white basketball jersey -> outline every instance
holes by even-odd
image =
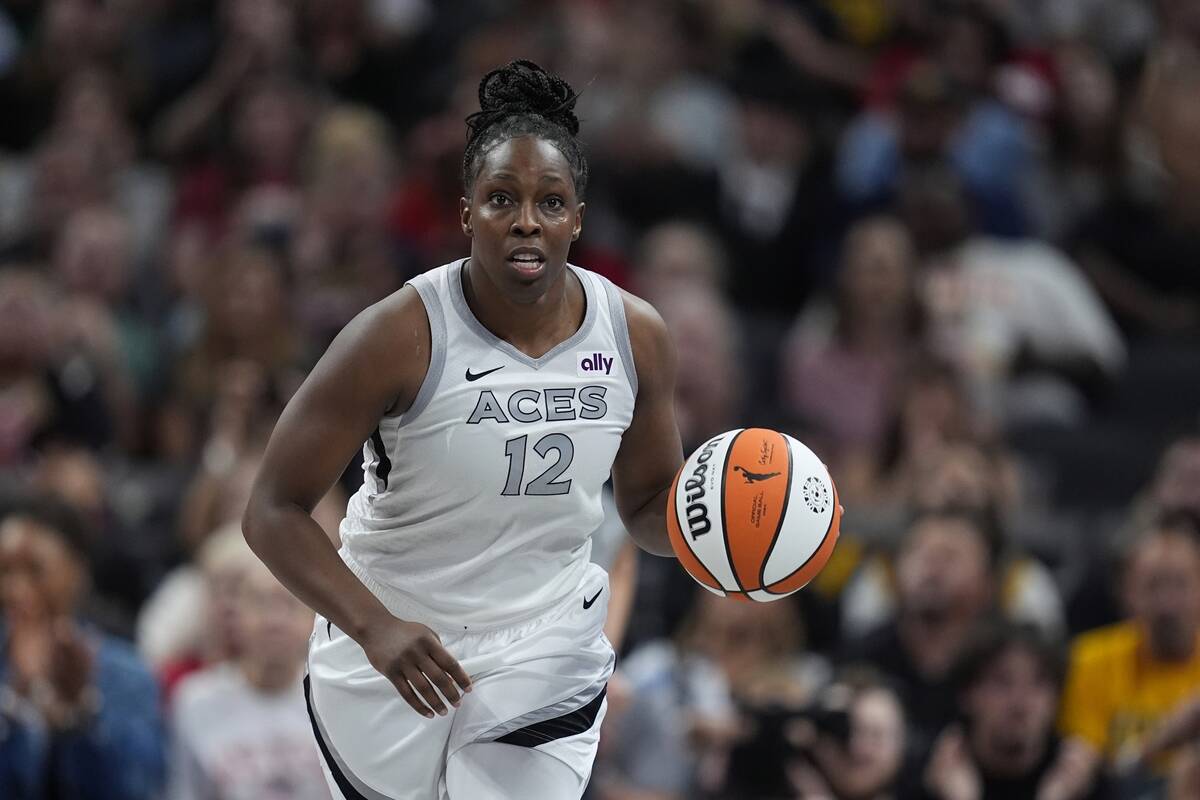
[[[585,574],[590,554],[590,536],[603,522],[601,491],[633,413],[637,384],[623,302],[618,290],[600,275],[568,265],[581,282],[587,299],[583,323],[575,334],[535,360],[491,333],[475,318],[463,295],[463,258],[412,279],[429,316],[432,345],[429,369],[410,410],[383,419],[364,447],[364,484],[350,501],[341,529],[343,560],[393,612],[444,631],[501,627],[534,616],[574,592]]]

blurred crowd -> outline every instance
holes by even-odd
[[[359,311],[420,272],[468,254],[456,217],[465,126],[482,73],[513,58],[531,58],[572,82],[591,170],[585,228],[571,258],[654,302],[678,342],[678,415],[687,450],[733,426],[771,426],[797,435],[828,463],[847,511],[834,561],[796,598],[765,605],[723,602],[700,591],[673,561],[635,556],[615,538],[596,548],[614,575],[612,638],[622,652],[589,796],[597,800],[953,800],[1200,797],[1200,0],[460,0],[6,0],[0,4],[0,632],[0,797],[13,798],[272,800],[327,797],[300,686],[312,618],[251,555],[237,528],[252,477],[277,414],[337,331]],[[362,473],[355,462],[314,513],[332,536]]]

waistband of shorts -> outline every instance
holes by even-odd
[[[415,621],[427,625],[440,635],[458,638],[480,637],[500,633],[518,633],[522,629],[535,628],[569,612],[575,607],[566,601],[571,593],[524,613],[493,623],[464,626],[461,621],[441,614],[400,591],[379,581],[343,546],[339,551],[339,555],[350,570],[394,616],[407,621]]]

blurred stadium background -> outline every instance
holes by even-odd
[[[609,565],[626,609],[609,625],[623,655],[589,796],[597,800],[1200,797],[1200,107],[1200,0],[461,0],[6,0],[0,4],[0,577],[0,796],[7,798],[327,798],[298,685],[311,618],[250,557],[236,528],[262,448],[280,409],[342,324],[415,274],[468,253],[457,219],[459,165],[479,76],[514,57],[560,72],[576,88],[591,171],[585,231],[571,258],[655,302],[679,343],[679,419],[688,451],[711,434],[742,425],[774,426],[802,438],[831,466],[847,510],[836,559],[795,601],[756,606],[704,598],[674,562],[634,555],[615,523],[597,535],[596,558]],[[331,532],[362,474],[354,463],[316,514]]]

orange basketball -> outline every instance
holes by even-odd
[[[680,563],[697,582],[716,594],[763,602],[777,600],[799,590],[819,573],[831,556],[838,537],[841,514],[836,488],[825,466],[813,452],[796,439],[771,429],[752,428],[732,430],[711,438],[686,460],[673,485],[667,507],[667,525],[672,547]]]

